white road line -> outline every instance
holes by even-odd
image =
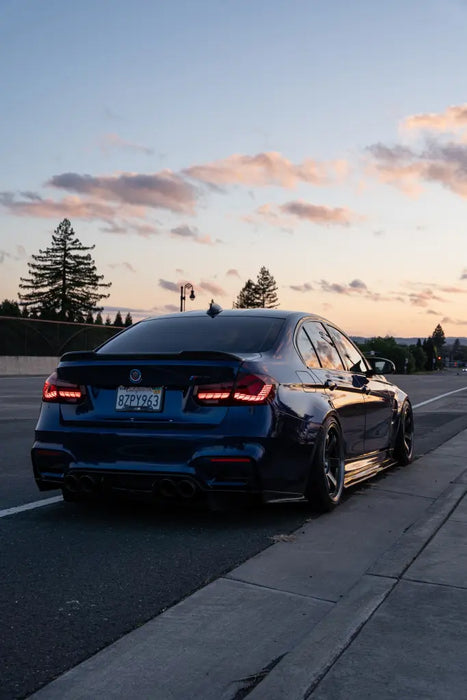
[[[10,508],[2,510],[0,510],[0,518],[1,518],[21,512],[34,509],[45,506],[62,501],[62,496],[56,496],[50,498]]]
[[[437,396],[428,400],[419,403],[414,405],[413,408],[415,409],[436,401],[443,398],[459,392],[467,390],[467,386],[459,389],[448,392]]]
[[[1,518],[18,513],[57,503],[63,500],[61,495],[51,498],[38,501],[7,509],[0,511],[0,518]],[[416,409],[423,406],[459,392],[467,390],[467,386],[463,388],[451,391],[414,405],[413,408]]]

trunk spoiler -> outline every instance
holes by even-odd
[[[75,362],[124,361],[170,360],[197,360],[242,361],[246,359],[258,358],[260,356],[258,353],[242,355],[218,351],[182,351],[178,353],[130,353],[102,354],[92,351],[72,351],[64,354],[60,359],[60,363]]]

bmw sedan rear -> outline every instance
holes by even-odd
[[[192,312],[143,320],[112,338],[95,351],[67,353],[44,385],[42,405],[31,453],[35,478],[40,490],[61,488],[66,501],[110,494],[131,494],[157,499],[186,501],[235,494],[255,496],[265,501],[311,498],[326,508],[338,502],[351,472],[356,481],[396,461],[395,451],[401,443],[401,420],[405,394],[373,372],[362,355],[357,384],[330,381],[325,352],[310,365],[302,336],[314,347],[304,321],[316,324],[340,359],[339,344],[321,319],[301,313],[259,309],[226,311],[213,307],[207,312]],[[373,400],[365,402],[365,389],[373,381]],[[320,450],[320,468],[312,467]],[[341,357],[343,380],[348,372]]]

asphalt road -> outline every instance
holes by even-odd
[[[2,623],[0,638],[0,699],[23,698],[42,685],[202,586],[269,545],[274,535],[288,533],[299,527],[311,515],[306,506],[290,504],[215,514],[197,510],[159,510],[140,504],[88,507],[61,502],[0,518],[0,619]],[[32,477],[29,456],[43,378],[31,377],[0,377],[0,511],[49,497],[57,492],[38,493]],[[424,454],[467,427],[467,376],[453,372],[422,376],[398,376],[395,381],[410,393],[415,406],[448,392],[446,397],[416,408],[416,455]],[[348,497],[359,498],[359,492]]]

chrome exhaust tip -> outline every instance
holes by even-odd
[[[172,479],[164,478],[160,480],[158,486],[158,490],[161,496],[165,498],[173,498],[177,496],[177,489],[175,483]]]
[[[87,475],[83,475],[80,479],[79,483],[83,493],[88,494],[94,493],[97,485],[93,477]]]
[[[184,499],[189,499],[193,498],[196,494],[198,489],[196,483],[189,479],[181,479],[176,485],[177,491],[180,497]]]

